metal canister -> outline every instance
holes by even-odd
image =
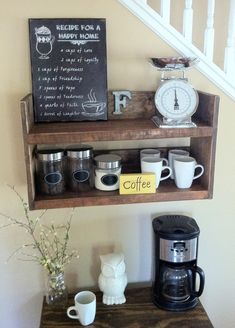
[[[37,161],[36,166],[36,186],[39,192],[44,194],[53,195],[60,194],[65,191],[65,169],[66,161],[63,149],[45,149],[41,150],[38,150],[36,154]]]
[[[94,185],[93,159],[93,148],[89,145],[82,145],[78,147],[68,148],[67,151],[67,180],[68,188],[74,192],[85,191],[92,189]]]
[[[119,189],[119,179],[121,171],[121,158],[119,155],[113,154],[106,154],[102,155],[99,155],[94,158],[95,164],[95,188],[104,191],[110,191]]]

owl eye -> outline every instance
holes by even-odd
[[[104,275],[109,277],[114,276],[114,273],[112,267],[105,265],[104,265],[102,269],[103,276]]]
[[[118,274],[123,274],[125,271],[125,263],[123,262],[121,262],[118,267],[117,270]]]

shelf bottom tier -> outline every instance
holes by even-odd
[[[208,190],[204,187],[200,185],[194,185],[188,189],[179,189],[172,184],[159,186],[154,194],[123,195],[119,195],[119,191],[101,191],[94,189],[88,192],[81,192],[77,193],[67,192],[61,195],[53,196],[48,196],[36,195],[36,196],[30,209],[42,209],[63,208],[72,207],[89,206],[110,205],[127,204],[140,203],[161,202],[170,201],[189,200],[206,199],[210,198]]]

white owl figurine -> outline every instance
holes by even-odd
[[[109,305],[126,303],[126,299],[124,293],[127,283],[127,276],[125,272],[125,268],[124,255],[121,253],[109,253],[111,254],[102,255],[100,256],[101,262],[101,274],[99,275],[98,284],[100,289],[103,293],[103,303]]]

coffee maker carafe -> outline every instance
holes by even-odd
[[[153,302],[159,307],[166,310],[179,311],[190,309],[196,306],[198,302],[198,298],[203,292],[205,279],[203,270],[197,266],[198,240],[200,230],[195,220],[189,217],[180,215],[165,215],[157,217],[153,221],[153,228],[155,236],[155,279],[153,283]],[[196,280],[197,274],[200,279],[198,290],[196,290]]]

